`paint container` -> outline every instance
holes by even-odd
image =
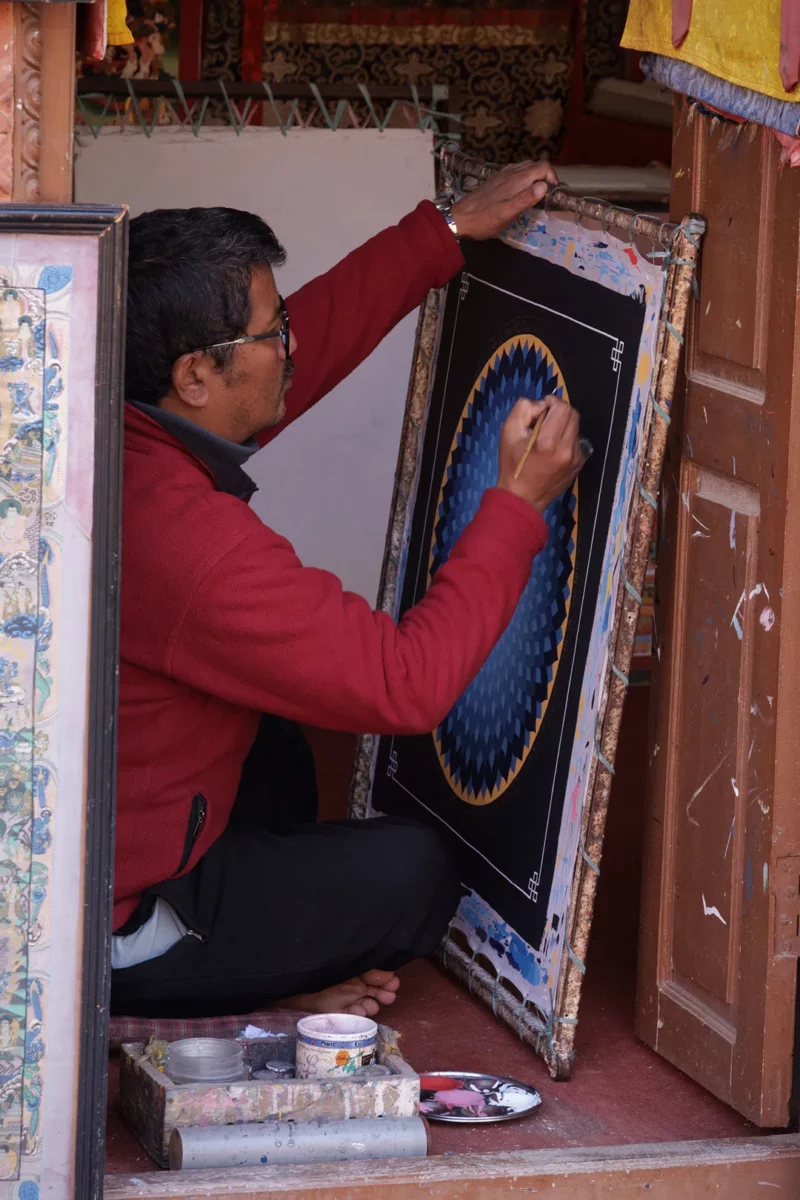
[[[207,1038],[189,1038],[170,1043],[166,1073],[173,1082],[177,1084],[234,1082],[249,1079],[249,1069],[245,1066],[243,1047],[234,1040]]]
[[[341,1121],[264,1122],[222,1126],[197,1126],[175,1129],[170,1137],[169,1156],[170,1169],[177,1170],[374,1159],[425,1157],[429,1151],[429,1129],[426,1121],[419,1117],[404,1118],[357,1118]]]
[[[329,1077],[352,1075],[358,1068],[370,1065],[375,1059],[377,1036],[377,1024],[369,1018],[346,1014],[321,1014],[301,1018],[297,1025],[296,1064],[296,1075],[299,1080],[322,1076]]]
[[[285,1079],[290,1079],[295,1077],[295,1064],[288,1061],[276,1060],[266,1062],[263,1068],[252,1072],[252,1079],[262,1081],[273,1081]]]

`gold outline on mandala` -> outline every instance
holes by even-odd
[[[470,796],[455,782],[441,752],[436,730],[431,734],[438,760],[450,788],[464,803],[482,807],[492,803],[509,788],[524,765],[534,745],[548,706],[555,683],[565,642],[572,597],[571,585],[565,606],[565,615],[561,627],[561,636],[546,697],[542,703],[540,715],[531,733],[531,739],[510,775],[486,797]],[[548,346],[533,334],[515,334],[495,349],[473,385],[452,438],[450,450],[443,474],[435,511],[438,513],[458,437],[476,393],[486,380],[492,364],[513,344],[541,349],[555,369],[563,391],[564,398],[569,405],[569,394],[560,367]],[[574,575],[577,550],[578,513],[579,509],[578,484],[577,479],[574,484],[575,504],[573,512],[575,545],[573,551],[570,581]],[[432,583],[431,570],[433,558],[433,540],[437,524],[434,520],[429,557],[427,587]]]

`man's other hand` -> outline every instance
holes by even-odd
[[[495,237],[521,214],[544,198],[549,186],[557,185],[558,177],[549,163],[528,161],[502,168],[495,176],[466,195],[453,205],[452,212],[460,237],[483,241]]]
[[[534,402],[524,399],[518,400],[505,422],[500,441],[498,486],[512,492],[528,502],[540,513],[570,485],[584,464],[585,456],[579,444],[579,417],[577,411],[564,401],[551,397],[544,401]],[[534,425],[543,412],[547,413],[534,446],[516,478],[517,469],[525,453]]]

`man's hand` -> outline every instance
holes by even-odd
[[[550,185],[556,185],[559,179],[549,163],[529,161],[504,167],[492,178],[465,196],[453,205],[452,212],[460,237],[483,241],[495,237],[522,213],[543,199]]]
[[[585,456],[579,444],[579,417],[577,411],[561,400],[552,397],[539,403],[525,399],[518,400],[505,422],[500,441],[498,486],[518,495],[532,505],[540,513],[570,485],[584,464]],[[528,445],[533,426],[542,412],[547,412],[535,444],[517,478],[515,473]]]

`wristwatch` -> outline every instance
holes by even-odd
[[[456,239],[459,238],[458,228],[452,212],[452,201],[448,198],[441,198],[434,201],[434,205],[441,214]]]

